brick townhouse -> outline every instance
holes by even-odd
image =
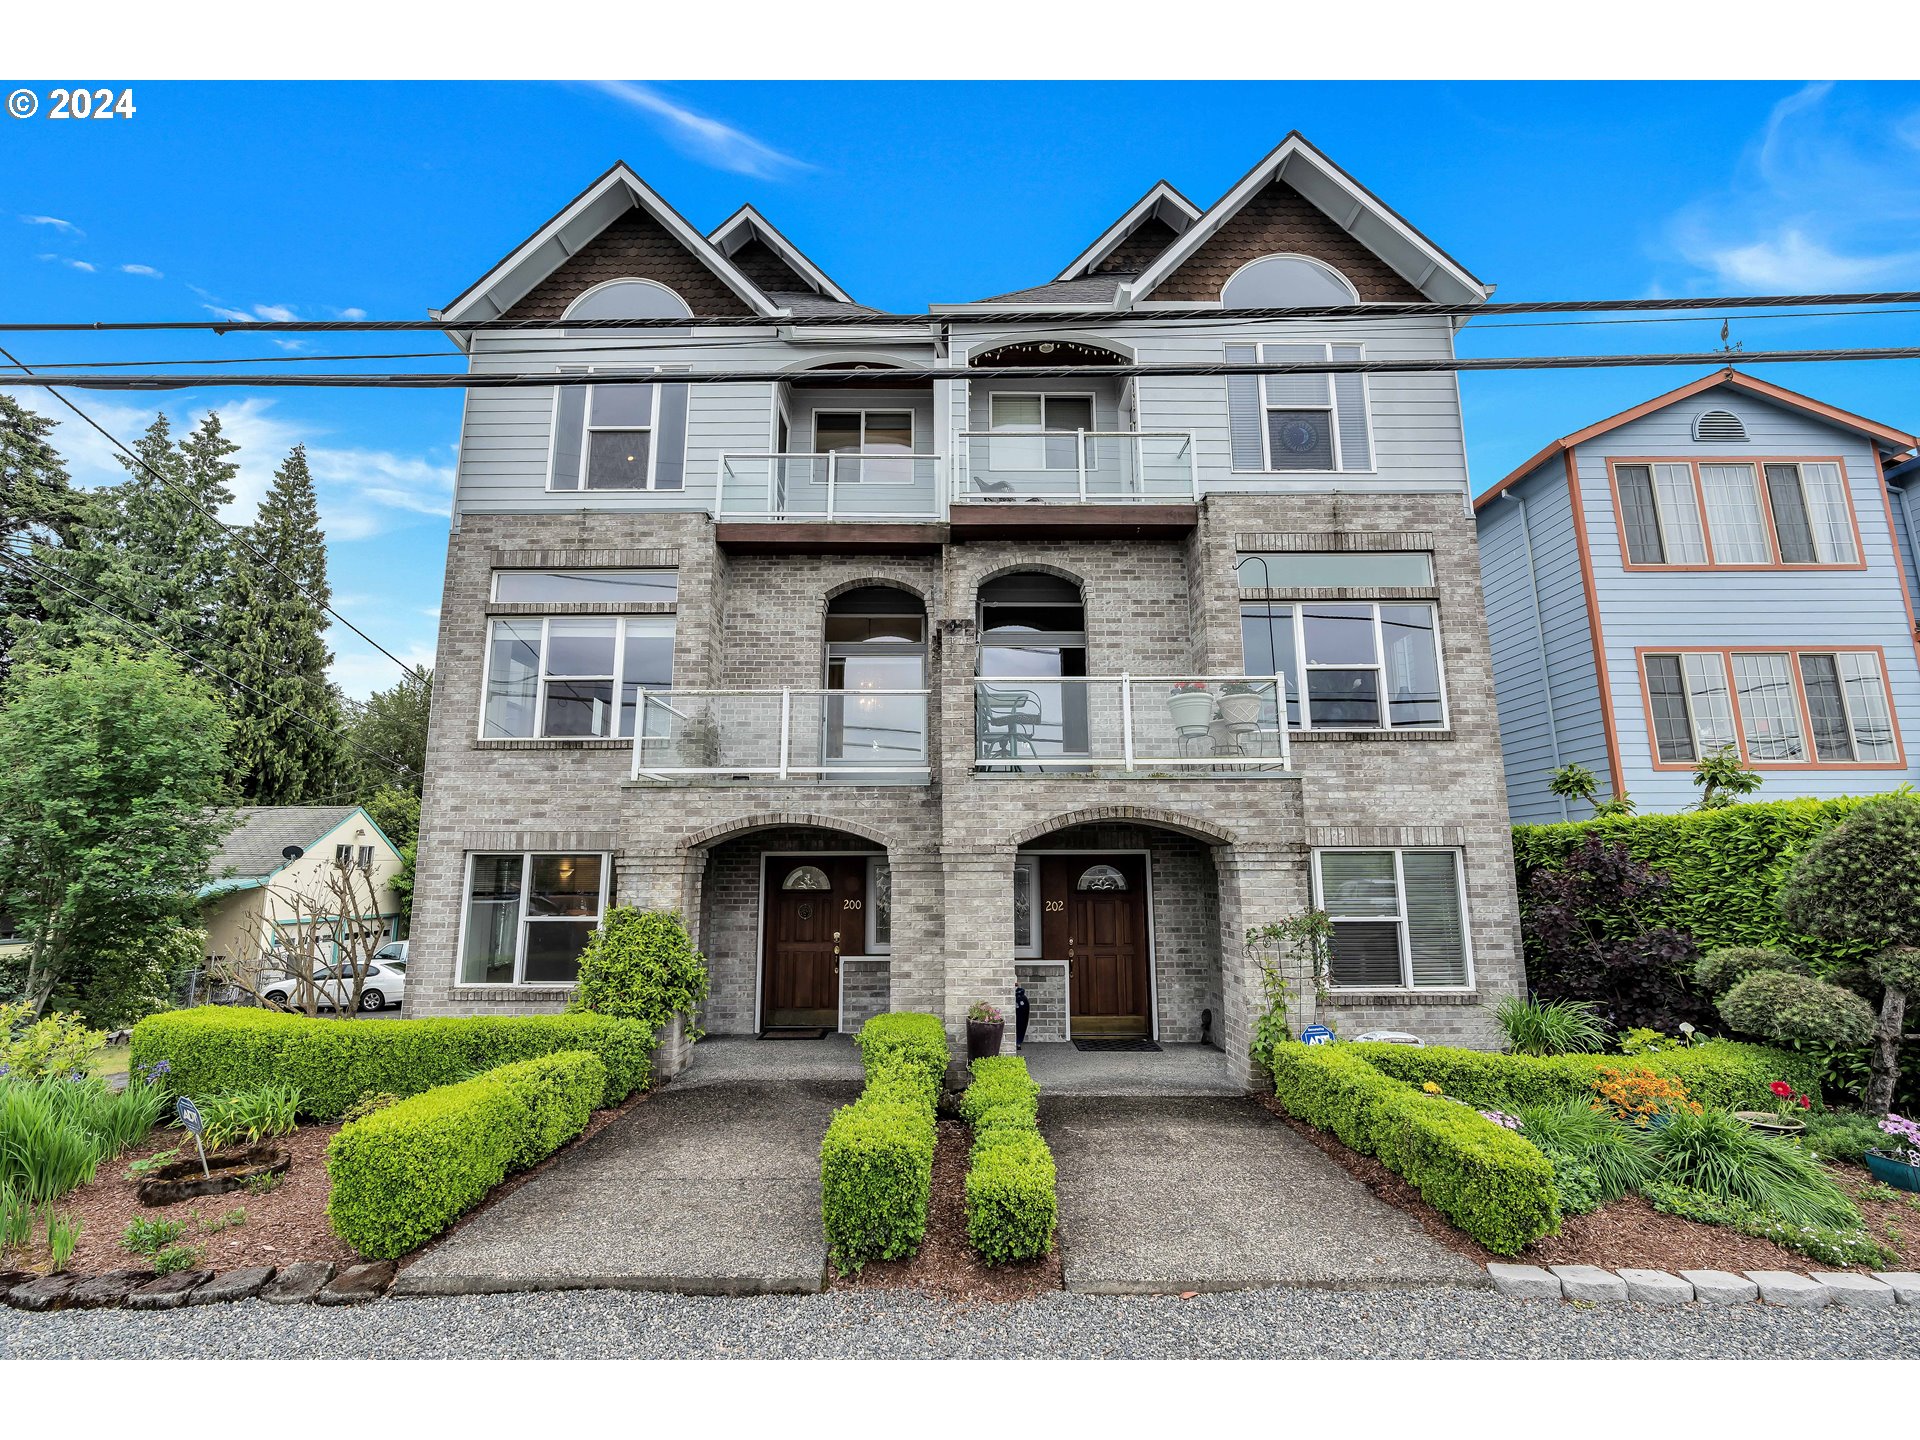
[[[1320,905],[1335,922],[1329,973],[1295,1010],[1350,1035],[1378,1027],[1476,1045],[1492,1042],[1491,1005],[1521,986],[1505,797],[1458,394],[1451,375],[1132,377],[1100,371],[1136,363],[1451,356],[1454,322],[1444,317],[1157,319],[1166,310],[1485,299],[1490,289],[1296,133],[1205,211],[1158,182],[1048,282],[899,322],[862,307],[752,206],[702,234],[623,164],[609,170],[443,310],[441,320],[686,318],[685,327],[452,333],[477,371],[626,372],[621,382],[473,390],[466,404],[444,596],[407,1001],[411,1014],[517,1014],[561,1009],[584,940],[611,904],[676,909],[711,962],[710,1033],[849,1031],[884,1008],[936,1011],[957,1035],[970,1003],[1032,1001],[1032,1039],[1212,1040],[1241,1072],[1260,990],[1245,931]],[[809,382],[809,371],[854,368],[858,382]],[[1021,375],[1064,363],[1072,379]]]

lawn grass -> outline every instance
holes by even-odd
[[[130,1045],[121,1045],[101,1050],[89,1058],[88,1065],[91,1074],[103,1077],[116,1074],[122,1074],[128,1072],[130,1057]]]

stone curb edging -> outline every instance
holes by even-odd
[[[1785,1271],[1728,1272],[1709,1270],[1683,1270],[1676,1276],[1660,1270],[1624,1268],[1615,1273],[1592,1265],[1539,1266],[1497,1263],[1486,1266],[1496,1292],[1516,1299],[1561,1299],[1591,1303],[1703,1304],[1728,1305],[1758,1301],[1787,1308],[1820,1308],[1830,1305],[1887,1310],[1895,1306],[1920,1306],[1920,1272],[1814,1272],[1807,1276]]]
[[[22,1276],[23,1271],[0,1275],[0,1301],[19,1310],[43,1312],[72,1308],[123,1308],[144,1311],[165,1310],[257,1298],[273,1304],[314,1303],[322,1305],[349,1305],[369,1302],[387,1293],[394,1280],[395,1266],[390,1260],[350,1266],[339,1271],[329,1262],[301,1262],[282,1267],[256,1266],[218,1273],[208,1270],[192,1270],[155,1277],[151,1271],[120,1270],[97,1276],[64,1274]]]

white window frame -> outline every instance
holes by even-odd
[[[1022,945],[1015,939],[1013,954],[1016,959],[1037,959],[1042,957],[1040,867],[1041,855],[1037,852],[1023,852],[1016,855],[1014,863],[1015,871],[1025,870],[1029,875],[1030,917],[1030,935],[1027,943]],[[1013,892],[1009,891],[1009,920],[1013,918]]]
[[[1001,464],[1001,447],[994,444],[989,468],[994,471],[1009,470],[1021,471],[1046,470],[1073,472],[1081,468],[1076,464],[1048,465],[1044,438],[1050,435],[1078,435],[1082,446],[1086,435],[1099,433],[1097,427],[1098,396],[1096,392],[1055,391],[997,390],[988,392],[987,418],[989,431],[996,435],[1004,434],[1012,436],[1028,435],[1043,442],[1040,449],[1041,464],[1032,466]],[[1001,399],[1038,399],[1041,407],[1041,423],[1038,427],[998,425],[994,417],[994,404]],[[1084,400],[1088,406],[1089,426],[1085,429],[1068,430],[1049,427],[1046,422],[1048,402],[1055,400]]]
[[[1439,603],[1429,600],[1315,600],[1250,598],[1241,595],[1240,605],[1291,606],[1295,661],[1299,674],[1285,677],[1293,685],[1300,712],[1300,724],[1293,728],[1295,733],[1368,734],[1390,731],[1436,733],[1450,732],[1451,716]],[[1424,607],[1431,612],[1441,715],[1439,724],[1392,724],[1390,696],[1386,684],[1386,651],[1381,614],[1381,606]],[[1310,663],[1307,659],[1303,608],[1316,604],[1370,605],[1376,661],[1371,665]],[[1383,723],[1373,726],[1314,726],[1307,682],[1308,671],[1357,671],[1370,669],[1376,674],[1376,691]]]
[[[604,567],[580,566],[514,567],[496,568],[492,573],[490,602],[501,604],[560,605],[587,602],[571,601],[502,601],[499,594],[501,577],[508,575],[538,575],[568,578],[585,576],[606,578],[669,575],[674,577],[674,600],[652,601],[613,599],[604,603],[616,605],[647,605],[660,604],[677,605],[679,569],[674,566]]]
[[[652,381],[626,380],[617,383],[649,384],[649,423],[645,425],[594,426],[593,421],[593,386],[555,386],[550,417],[550,434],[546,489],[549,493],[570,494],[655,494],[659,451],[660,388],[664,371],[654,366]],[[595,432],[612,433],[645,431],[650,436],[646,484],[641,486],[589,489],[587,479],[590,456],[591,435]],[[576,388],[585,390],[582,419],[578,467],[573,486],[563,487],[556,484],[557,453],[561,427],[561,402],[564,391]],[[609,368],[605,366],[556,366],[557,374],[593,374]],[[679,494],[679,489],[660,493]],[[632,367],[618,367],[629,372]]]
[[[1334,982],[1329,953],[1328,988],[1338,994],[1405,992],[1424,994],[1447,994],[1470,993],[1476,989],[1476,976],[1466,878],[1465,850],[1449,846],[1316,846],[1311,852],[1311,875],[1314,904],[1326,914],[1329,923],[1395,923],[1399,949],[1401,983],[1396,986],[1343,986]],[[1453,854],[1460,915],[1465,974],[1464,984],[1440,986],[1415,986],[1412,982],[1410,931],[1408,922],[1403,857],[1409,852]],[[1327,909],[1322,877],[1321,856],[1328,853],[1389,853],[1393,856],[1396,893],[1395,915],[1338,916]]]
[[[672,622],[672,637],[677,645],[677,611],[632,615],[610,614],[500,615],[490,617],[486,628],[477,738],[484,741],[538,740],[555,743],[633,740],[618,733],[618,718],[624,701],[627,626],[632,621],[657,622],[664,619]],[[579,736],[549,736],[544,733],[548,675],[545,667],[550,650],[550,626],[553,620],[607,622],[615,624],[614,652],[615,672],[612,676],[558,676],[567,681],[612,680],[613,684],[614,731],[607,735]],[[487,717],[495,627],[502,624],[522,625],[537,623],[541,629],[539,662],[534,702],[535,734],[522,736],[502,736],[488,733]],[[646,707],[643,699],[636,708],[636,733],[640,730]],[[642,687],[643,696],[650,689],[671,689],[671,684],[665,687]]]
[[[1636,570],[1675,570],[1792,571],[1857,569],[1863,566],[1858,509],[1844,457],[1815,456],[1775,458],[1751,455],[1706,454],[1674,457],[1607,457],[1607,478],[1619,523],[1618,548],[1621,565]],[[1828,541],[1810,498],[1806,474],[1807,466],[1832,466],[1847,521],[1846,541],[1852,558],[1817,558],[1812,561],[1789,561],[1782,559],[1778,526],[1773,512],[1766,473],[1768,466],[1792,467],[1817,557]],[[1718,554],[1704,470],[1708,466],[1742,469],[1761,525],[1761,538],[1769,558],[1763,560],[1726,560]],[[1664,557],[1661,561],[1633,560],[1625,529],[1626,507],[1618,474],[1623,468],[1645,468],[1649,473],[1654,515]],[[1704,558],[1697,561],[1674,559],[1667,504],[1662,498],[1656,472],[1663,466],[1685,468],[1691,485]]]
[[[1324,407],[1306,404],[1273,402],[1268,397],[1268,381],[1274,377],[1264,374],[1258,375],[1259,431],[1264,473],[1292,475],[1378,474],[1379,453],[1373,425],[1370,376],[1362,372],[1359,377],[1371,466],[1365,469],[1348,469],[1340,432],[1337,397],[1332,373],[1321,376],[1326,384],[1327,402]],[[1275,410],[1309,410],[1324,409],[1328,416],[1334,464],[1330,469],[1292,469],[1275,466],[1272,453],[1268,412]],[[1366,360],[1366,345],[1354,342],[1320,342],[1296,339],[1266,339],[1253,341],[1237,340],[1231,344],[1254,346],[1257,360],[1265,360],[1264,351],[1269,346],[1319,346],[1321,357],[1331,362],[1334,345],[1359,350],[1359,360]]]
[[[814,456],[851,455],[861,458],[900,460],[906,478],[897,480],[869,478],[864,474],[865,466],[856,467],[854,479],[835,473],[835,485],[851,483],[874,487],[913,487],[918,468],[913,461],[924,457],[919,455],[920,421],[910,404],[868,407],[827,406],[815,408],[808,413],[809,440]],[[868,417],[875,414],[906,415],[909,421],[909,448],[907,452],[867,452]],[[860,449],[853,451],[824,451],[818,433],[818,420],[822,414],[838,416],[856,415],[860,417]],[[884,476],[887,467],[881,467],[875,472]],[[817,479],[812,483],[823,484],[824,479]]]
[[[889,956],[892,951],[891,938],[884,942],[877,938],[878,907],[875,901],[878,890],[878,875],[883,868],[889,871],[889,911],[891,927],[891,878],[890,857],[884,853],[868,857],[864,903],[865,915],[864,919],[865,929],[863,940],[866,957]]]
[[[464,869],[460,921],[454,968],[456,989],[513,987],[543,990],[571,990],[578,981],[550,981],[528,982],[524,978],[529,923],[578,923],[586,917],[534,917],[527,914],[531,893],[531,865],[536,858],[596,855],[601,860],[600,883],[594,920],[596,932],[605,925],[613,868],[613,852],[586,850],[544,850],[515,852],[509,848],[467,851]],[[474,864],[480,854],[509,855],[519,853],[522,862],[518,914],[516,921],[513,978],[507,981],[464,980],[465,947],[471,913]]]

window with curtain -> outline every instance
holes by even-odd
[[[507,853],[470,855],[460,960],[461,984],[568,984],[576,980],[579,957],[601,920],[607,901],[611,867],[606,854]]]
[[[1761,765],[1838,764],[1897,764],[1900,752],[1879,655],[1871,651],[1777,651],[1648,653],[1641,658],[1659,763],[1690,764],[1720,748],[1733,744],[1745,763]]]
[[[635,734],[643,691],[671,688],[675,618],[672,614],[622,617],[499,617],[490,623],[481,738],[626,738]],[[650,716],[648,734],[665,722]]]
[[[1685,463],[1618,465],[1613,474],[1620,499],[1628,556],[1634,564],[1705,565],[1707,553],[1692,468]]]
[[[1451,850],[1327,850],[1314,851],[1314,871],[1319,904],[1332,924],[1328,979],[1335,989],[1460,988],[1471,982],[1459,852]]]
[[[1851,507],[1840,466],[1830,462],[1779,462],[1698,461],[1616,463],[1611,470],[1629,564],[1702,566],[1849,565],[1859,561]]]
[[[1270,375],[1229,375],[1227,381],[1233,470],[1275,472],[1373,471],[1374,467],[1368,411],[1368,391],[1364,375],[1295,373]],[[1225,356],[1230,363],[1285,363],[1363,359],[1364,347],[1354,345],[1290,343],[1228,344]]]

